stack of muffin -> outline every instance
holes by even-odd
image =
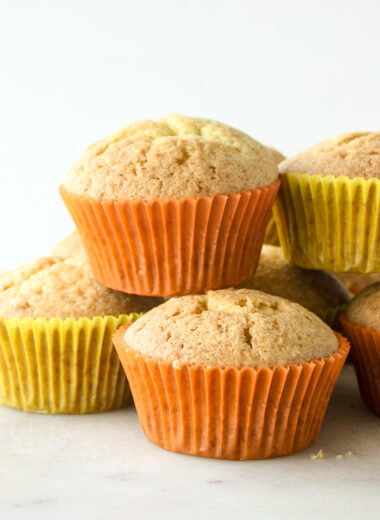
[[[380,271],[378,238],[379,192],[379,134],[348,135],[331,140],[283,162],[281,154],[233,128],[211,120],[173,115],[160,121],[138,121],[90,146],[74,163],[59,190],[79,232],[58,245],[54,257],[40,259],[0,276],[0,403],[26,410],[54,413],[82,413],[108,410],[128,404],[128,386],[111,341],[113,334],[115,346],[126,373],[142,428],[151,441],[172,451],[202,456],[232,459],[268,458],[294,453],[309,446],[318,436],[330,395],[350,348],[347,340],[332,328],[339,328],[339,314],[350,301],[350,294],[336,277],[324,270],[361,272]],[[281,247],[263,244],[264,238],[273,241],[277,229]],[[349,308],[341,323],[355,323]],[[273,206],[275,225],[268,227]]]

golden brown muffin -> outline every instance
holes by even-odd
[[[198,363],[208,366],[272,366],[298,363],[328,356],[338,349],[338,341],[333,331],[315,315],[297,304],[259,291],[243,289],[226,289],[199,295],[192,295],[174,298],[145,314],[128,328],[124,339],[127,346],[144,355],[173,362]]]
[[[368,286],[376,282],[380,281],[380,273],[357,274],[355,273],[333,273],[345,286],[349,291],[356,294]]]
[[[287,158],[281,153],[281,152],[276,149],[272,147],[267,147],[267,148],[270,152],[277,165],[279,164]]]
[[[264,245],[261,254],[257,270],[253,276],[240,284],[240,288],[260,290],[296,302],[309,310],[319,315],[328,308],[337,307],[348,303],[351,299],[349,293],[340,281],[335,278],[331,273],[323,270],[309,270],[298,267],[287,262],[280,247],[269,245]]]
[[[52,256],[58,256],[64,258],[76,256],[80,256],[87,257],[81,240],[78,232],[75,230],[58,242],[53,249],[51,253]]]
[[[76,257],[65,259],[57,257],[40,258],[0,275],[0,316],[6,318],[21,318],[28,317],[35,318],[70,317],[74,318],[112,315],[117,316],[128,313],[145,311],[160,303],[162,299],[143,297],[126,294],[108,289],[97,283],[85,259],[81,257]]]
[[[372,285],[367,287],[353,298],[348,307],[346,313],[347,318],[352,322],[359,325],[377,330],[380,330],[380,281]]]
[[[279,169],[281,173],[290,172],[297,173],[307,173],[313,175],[332,175],[336,177],[345,176],[350,178],[361,177],[365,179],[375,178],[380,179],[380,132],[354,132],[350,133],[345,133],[324,140],[297,154],[281,162]]]
[[[118,199],[134,200],[138,199],[194,197],[247,190],[269,185],[277,179],[278,171],[272,152],[246,134],[222,123],[207,119],[173,115],[157,121],[144,120],[135,122],[88,147],[72,166],[66,176],[64,187],[68,192],[93,198]]]
[[[281,184],[273,211],[282,248],[286,257],[292,264],[311,269],[324,269],[334,272],[368,273],[380,271],[380,236],[378,232],[380,183],[380,132],[351,132],[329,138],[283,161],[279,166]]]

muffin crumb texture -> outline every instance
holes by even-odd
[[[259,291],[243,289],[226,289],[202,294],[173,298],[141,317],[126,330],[125,337],[126,346],[151,357],[169,361],[193,364],[199,363],[208,366],[235,366],[240,368],[244,366],[273,366],[304,362],[330,355],[338,349],[338,341],[332,330],[315,315],[297,304]]]
[[[349,305],[346,312],[348,319],[352,322],[367,327],[372,328],[376,330],[380,330],[380,281],[367,287],[362,291],[356,295]]]
[[[277,179],[278,171],[274,153],[246,134],[222,123],[207,119],[173,115],[157,121],[145,120],[135,122],[88,147],[74,163],[66,175],[64,186],[69,192],[94,198],[134,200],[138,199],[195,197],[248,190],[268,185]]]
[[[366,179],[376,178],[380,180],[380,132],[357,132],[353,133],[344,133],[337,136],[326,139],[295,155],[285,160],[278,166],[281,173],[289,172],[300,173],[307,173],[313,175],[331,175],[336,177],[343,176],[350,178],[360,177]]]
[[[111,290],[99,284],[94,278],[86,259],[80,256],[65,259],[57,257],[49,257],[37,259],[10,271],[5,272],[0,275],[0,317],[7,318],[50,318],[54,317],[67,318],[93,317],[98,316],[127,314],[133,312],[145,311],[160,303],[163,299],[134,296]]]
[[[311,460],[321,459],[325,458],[325,453],[324,455],[323,449],[320,449],[317,453],[313,454],[310,455]]]
[[[255,289],[279,296],[295,302],[317,314],[323,313],[326,309],[339,306],[348,303],[351,299],[349,293],[342,283],[330,273],[324,270],[311,270],[298,267],[287,262],[280,247],[265,244],[262,249],[258,267],[254,275],[240,284],[239,288]]]

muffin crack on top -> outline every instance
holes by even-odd
[[[0,293],[12,288],[16,286],[20,286],[24,282],[30,279],[34,275],[45,269],[47,269],[52,266],[57,262],[57,258],[51,257],[42,257],[20,266],[14,269],[4,272],[0,274]]]
[[[200,294],[173,298],[140,318],[128,328],[125,334],[125,343],[127,347],[154,358],[183,363],[226,366],[272,366],[303,362],[328,356],[338,349],[338,341],[333,331],[315,315],[297,304],[259,291],[243,289],[227,289]]]
[[[298,303],[316,314],[321,314],[329,308],[338,307],[348,303],[351,299],[349,293],[341,282],[332,274],[324,270],[310,270],[301,268],[287,262],[280,247],[264,244],[262,248],[259,263],[254,275],[237,286],[240,288],[261,290],[267,293],[276,295]]]
[[[135,200],[140,199],[210,196],[219,193],[227,193],[253,189],[270,184],[278,178],[277,164],[272,152],[266,147],[244,133],[222,123],[208,119],[172,115],[157,121],[144,120],[135,122],[88,147],[74,163],[66,175],[64,186],[69,192],[94,198]]]
[[[7,319],[14,318],[76,318],[112,315],[117,316],[128,313],[145,311],[160,303],[162,299],[158,298],[141,297],[111,290],[101,285],[95,280],[89,265],[84,257],[79,256],[70,258],[46,257],[37,259],[0,275],[0,317]]]

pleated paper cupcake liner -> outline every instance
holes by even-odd
[[[115,345],[128,378],[142,429],[149,440],[161,447],[174,452],[198,456],[233,460],[262,459],[290,455],[306,448],[316,441],[333,388],[349,351],[349,345],[346,339],[339,335],[340,348],[331,356],[310,362],[272,368],[264,367],[256,369],[250,367],[238,368],[182,364],[175,366],[171,363],[146,357],[126,347],[123,337],[127,327],[121,327],[114,336]]]
[[[380,417],[380,331],[359,325],[352,322],[346,317],[348,316],[344,314],[340,317],[342,325],[343,333],[347,336],[352,346],[350,353],[350,357],[354,365],[362,399],[371,411]]]
[[[253,190],[207,197],[142,201],[111,201],[90,199],[70,193],[61,185],[60,192],[81,236],[95,277],[101,284],[114,289],[134,294],[154,296],[168,296],[192,293],[236,285],[253,274],[256,268],[264,237],[265,230],[278,189],[280,181],[278,180],[271,185]]]
[[[273,210],[280,242],[287,260],[301,267],[312,269],[327,269],[331,271],[366,273],[373,271],[380,271],[380,180],[376,179],[365,180],[360,178],[350,179],[346,177],[338,177],[290,173],[281,174],[281,187]]]
[[[275,221],[273,215],[272,215],[268,223],[265,234],[264,241],[265,244],[279,246],[280,244],[276,227]]]
[[[115,316],[73,319],[46,319],[16,318],[8,319],[0,318],[0,404],[31,412],[38,412],[54,414],[63,413],[77,414],[106,411],[119,408],[131,402],[130,390],[112,342],[112,335],[118,327],[137,318],[138,314]]]

